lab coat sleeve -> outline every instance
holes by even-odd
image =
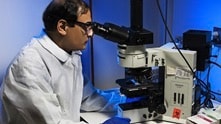
[[[41,59],[39,58],[28,58],[29,60],[26,59],[26,61],[20,60],[15,61],[15,62],[8,71],[8,75],[6,77],[4,81],[4,86],[2,94],[3,104],[8,107],[5,107],[5,110],[8,115],[15,115],[14,118],[21,117],[29,124],[80,124],[84,124],[84,122],[75,122],[62,118],[61,108],[56,94],[54,94],[52,88],[49,83],[50,78],[47,78],[49,74],[46,68],[42,66],[41,67],[42,63],[32,63],[31,59]],[[7,118],[10,119],[14,120],[12,118]],[[20,122],[16,122],[16,124],[18,123]]]
[[[120,94],[120,93],[118,88],[105,91],[103,90],[97,89],[94,87],[93,86],[90,80],[85,76],[84,77],[84,86],[83,99],[81,107],[82,112],[83,111],[91,111],[108,112],[116,112],[118,104],[123,103],[126,101],[126,97]]]

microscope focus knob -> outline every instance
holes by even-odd
[[[164,104],[161,104],[157,106],[155,111],[160,114],[165,114],[166,112],[166,108]]]

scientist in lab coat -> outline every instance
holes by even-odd
[[[85,48],[89,38],[93,36],[93,31],[90,26],[91,18],[91,13],[87,4],[82,0],[52,0],[44,11],[43,16],[44,28],[39,36],[33,38],[29,44],[21,50],[9,67],[1,87],[1,105],[2,103],[1,112],[1,124],[82,124],[86,123],[80,120],[80,110],[85,111],[113,111],[118,103],[122,102],[120,95],[114,92],[106,93],[100,90],[93,88],[89,80],[85,79],[82,73],[81,52]],[[129,119],[113,117],[104,122],[106,124],[110,123],[129,124]]]

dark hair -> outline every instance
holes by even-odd
[[[52,0],[52,2],[48,5],[43,14],[43,21],[45,28],[45,30],[50,31],[56,30],[57,24],[57,22],[61,19],[63,19],[67,21],[67,22],[70,26],[74,26],[74,24],[77,20],[77,19],[80,14],[85,14],[89,9],[89,5],[88,7],[87,3],[82,0]]]

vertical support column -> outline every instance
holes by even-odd
[[[131,11],[130,9],[131,13],[130,11],[131,15],[130,17],[131,21],[131,29],[134,30],[138,30],[138,31],[143,29],[143,0],[131,0]]]

